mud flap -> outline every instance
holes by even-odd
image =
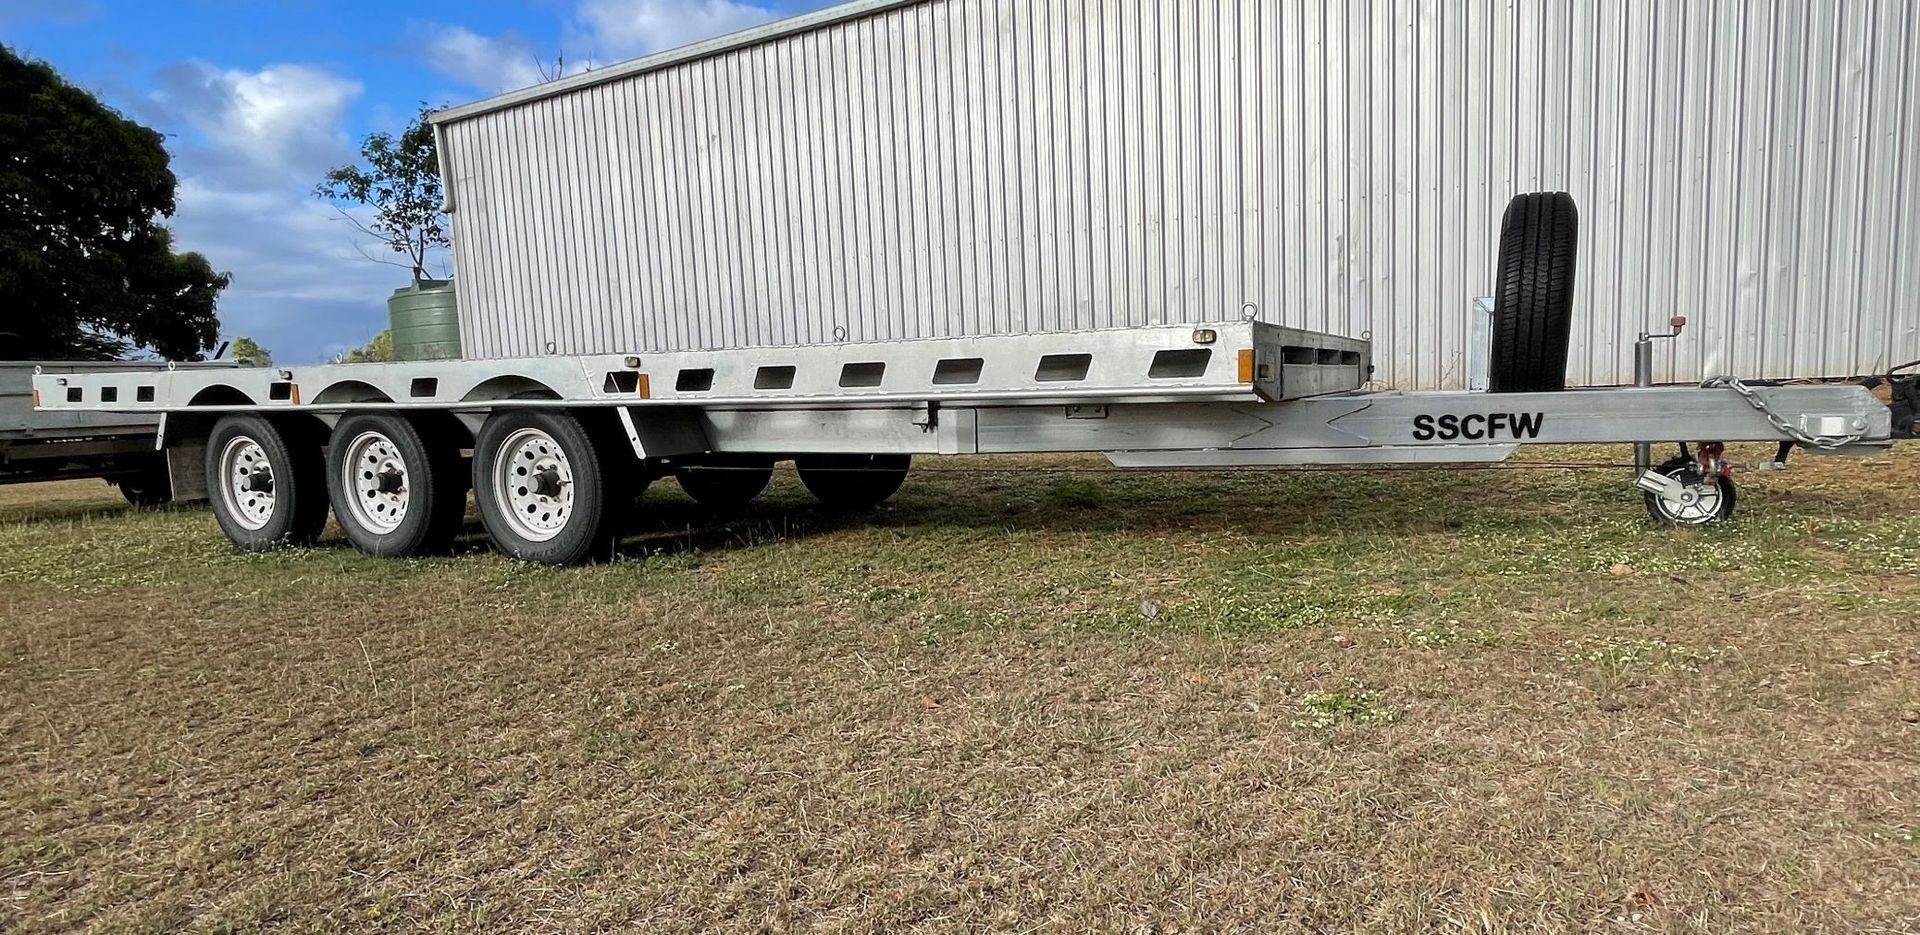
[[[180,503],[209,499],[205,461],[206,446],[203,440],[183,443],[165,449],[173,502]]]
[[[1892,437],[1902,439],[1920,438],[1920,375],[1893,377],[1889,381],[1890,395],[1889,406],[1892,418]]]

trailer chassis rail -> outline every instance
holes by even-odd
[[[1114,408],[1108,418],[1119,420],[1109,430],[1077,434],[1151,438],[1162,432],[1181,431],[1179,445],[1098,445],[1120,466],[1157,467],[1244,466],[1296,464],[1390,463],[1396,454],[1423,463],[1496,461],[1520,445],[1685,441],[1797,441],[1731,388],[1650,387],[1507,394],[1464,392],[1398,392],[1328,396],[1257,406]],[[1822,449],[1866,455],[1887,448],[1892,424],[1888,410],[1863,388],[1848,385],[1750,388],[1799,435],[1848,440]],[[1223,437],[1245,429],[1217,446],[1189,446],[1191,426],[1205,423]],[[1050,432],[1057,440],[1073,429],[1057,428]]]

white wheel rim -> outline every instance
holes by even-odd
[[[259,441],[247,436],[236,436],[228,442],[222,450],[220,462],[220,486],[226,511],[233,520],[248,530],[261,530],[272,520],[277,496],[273,467]]]
[[[1703,525],[1718,518],[1724,493],[1719,485],[1703,478],[1700,482],[1689,484],[1681,481],[1681,492],[1677,494],[1658,494],[1655,499],[1662,513],[1675,523],[1682,525]],[[1669,472],[1668,476],[1679,482],[1686,470],[1682,469]]]
[[[574,476],[565,452],[552,436],[538,429],[522,428],[511,433],[498,447],[494,461],[494,482],[497,501],[504,507],[505,519],[518,535],[534,541],[546,541],[560,535],[571,518],[574,499]]]
[[[404,522],[410,502],[411,485],[407,467],[392,439],[380,432],[366,431],[349,441],[342,464],[342,489],[349,494],[348,510],[354,521],[366,529],[381,534],[391,533]]]

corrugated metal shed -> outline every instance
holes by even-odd
[[[1903,238],[1920,227],[1920,4],[1896,0],[1645,0],[1367,0],[1321,3],[1274,0],[881,0],[850,5],[447,112],[441,118],[468,355],[610,352],[941,336],[1233,318],[1248,306],[1273,323],[1373,337],[1381,379],[1409,388],[1464,384],[1472,297],[1490,291],[1496,222],[1512,192],[1570,190],[1583,206],[1582,280],[1571,377],[1581,384],[1627,383],[1634,333],[1681,313],[1693,322],[1675,350],[1672,378],[1858,375],[1920,355],[1920,252]]]

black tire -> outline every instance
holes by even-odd
[[[166,465],[162,463],[145,470],[116,478],[113,483],[129,504],[135,507],[148,508],[164,506],[173,500],[170,478]]]
[[[1488,390],[1495,393],[1554,391],[1565,389],[1578,235],[1578,210],[1571,196],[1564,192],[1520,194],[1511,201],[1503,218],[1499,248]]]
[[[391,414],[348,415],[336,425],[328,448],[326,478],[335,517],[349,541],[362,552],[381,557],[408,557],[445,551],[459,531],[465,513],[468,478],[462,467],[458,443],[423,432],[408,418]],[[351,465],[348,457],[395,462],[401,473],[381,472],[405,491],[405,507],[397,524],[379,522],[392,500],[380,493],[364,499],[378,502],[358,507],[354,499],[361,496],[359,485],[350,483],[351,473],[373,482],[381,464]],[[391,445],[391,458],[357,450],[376,437]]]
[[[684,493],[703,506],[718,510],[732,510],[744,507],[764,492],[771,480],[774,468],[770,460],[751,458],[730,458],[726,459],[711,459],[699,465],[686,465],[676,469],[675,476]]]
[[[476,439],[473,462],[473,488],[482,521],[496,549],[514,559],[556,566],[575,565],[610,556],[622,529],[631,498],[617,473],[608,471],[608,454],[576,416],[562,412],[506,409],[490,416]],[[545,502],[532,482],[519,495],[534,497],[517,508],[511,500],[520,487],[507,488],[504,476],[496,477],[504,460],[517,460],[523,444],[532,444],[529,472],[514,476],[552,485]],[[525,522],[513,514],[529,506],[535,508]],[[543,522],[551,527],[534,536],[529,530]],[[542,443],[550,448],[544,455],[537,449]],[[504,450],[511,441],[515,452]]]
[[[207,483],[213,513],[223,532],[240,549],[256,552],[310,544],[317,540],[327,521],[328,503],[321,447],[309,432],[290,431],[257,414],[228,414],[215,424],[207,445]],[[270,506],[261,511],[258,498],[250,499],[248,493],[271,493]],[[237,471],[245,472],[246,482],[262,486],[241,490],[237,484],[241,479]],[[266,478],[260,481],[260,462],[264,462]]]
[[[837,509],[862,509],[879,505],[895,494],[903,484],[910,468],[911,455],[809,455],[796,458],[796,469],[803,484],[823,505]]]
[[[1704,525],[1725,520],[1733,515],[1737,506],[1737,488],[1730,477],[1720,477],[1713,483],[1715,500],[1704,506],[1695,505],[1688,509],[1683,509],[1650,492],[1643,494],[1648,513],[1653,520],[1664,525],[1687,526]],[[1661,475],[1678,478],[1683,484],[1700,485],[1704,479],[1691,458],[1674,457],[1653,469]]]

